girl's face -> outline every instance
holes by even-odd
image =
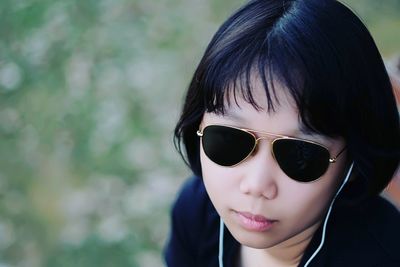
[[[346,159],[345,152],[340,155],[335,163],[330,164],[325,174],[316,181],[307,183],[300,183],[290,178],[280,169],[271,152],[270,140],[261,138],[254,153],[243,162],[233,167],[223,167],[212,162],[204,153],[201,145],[200,152],[203,179],[210,198],[219,214],[232,234],[241,244],[255,248],[269,248],[298,235],[312,235],[319,225],[332,198],[342,180]],[[212,113],[205,113],[200,126],[202,128],[211,124],[221,124],[296,137],[315,141],[326,146],[332,155],[339,153],[345,145],[342,139],[331,139],[324,136],[301,133],[298,112],[293,103],[284,93],[278,93],[279,105],[274,113],[269,114],[265,111],[258,111],[238,96],[238,106],[232,98],[231,106],[227,107],[225,116]],[[258,104],[267,102],[262,87],[259,83],[254,95]],[[277,93],[280,88],[276,85]]]

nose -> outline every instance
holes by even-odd
[[[276,178],[279,174],[277,164],[274,159],[271,150],[272,148],[268,140],[259,140],[256,148],[252,155],[247,159],[246,164],[243,165],[244,170],[242,178],[240,182],[240,191],[245,194],[251,195],[255,197],[263,197],[268,199],[272,199],[276,198],[278,191],[278,187],[276,182]]]

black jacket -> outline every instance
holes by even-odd
[[[358,206],[352,208],[342,205],[334,205],[328,224],[326,232],[326,239],[322,249],[312,261],[309,267],[400,267],[400,213],[391,203],[379,196],[369,200]],[[202,179],[193,176],[184,185],[174,205],[172,212],[172,225],[169,239],[164,250],[164,256],[168,267],[218,267],[219,217],[207,194]],[[224,242],[224,267],[234,267],[240,245],[225,227]],[[314,235],[303,256],[299,266],[303,266],[319,245],[322,231],[322,225]]]

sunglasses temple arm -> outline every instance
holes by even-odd
[[[336,162],[337,158],[345,151],[347,147],[345,147],[334,157],[329,159],[329,162],[332,163]]]

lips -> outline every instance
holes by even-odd
[[[264,232],[265,231],[269,230],[274,224],[278,220],[269,219],[262,215],[258,215],[247,212],[237,212],[237,218],[240,225],[244,228],[250,231]]]
[[[273,220],[267,218],[261,215],[255,215],[248,212],[239,212],[239,214],[249,219],[259,222],[272,222]]]

